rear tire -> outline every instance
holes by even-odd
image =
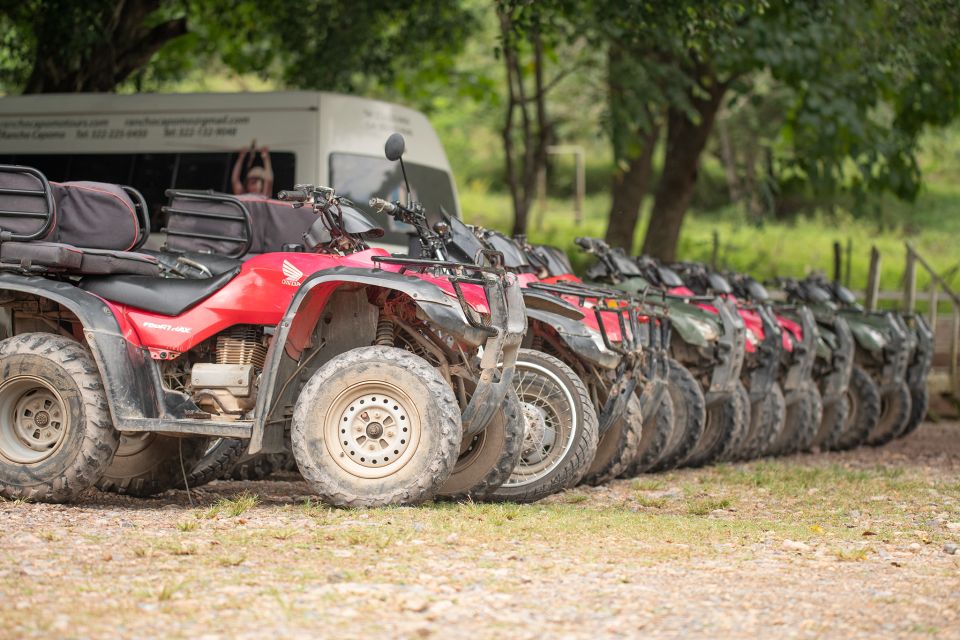
[[[511,388],[503,399],[500,407],[483,431],[461,444],[461,451],[451,475],[438,491],[439,495],[455,499],[482,499],[502,485],[511,474],[519,459],[524,438],[525,425],[520,402]]]
[[[0,497],[50,502],[67,502],[95,484],[109,466],[120,443],[120,435],[113,427],[99,372],[88,350],[72,339],[48,333],[25,333],[0,342]]]
[[[843,433],[836,441],[827,443],[828,448],[835,450],[847,450],[863,444],[871,431],[875,428],[879,420],[881,403],[880,389],[870,375],[860,365],[854,365],[852,371],[846,394],[850,405],[850,410]]]
[[[301,391],[294,409],[291,434],[293,453],[300,471],[316,493],[330,505],[345,507],[373,507],[416,504],[431,499],[449,476],[459,455],[462,431],[459,406],[451,388],[439,373],[424,359],[398,348],[374,346],[354,349],[336,356],[315,372]]]
[[[96,485],[102,491],[144,498],[156,495],[171,489],[184,487],[184,470],[188,472],[203,457],[206,439],[202,438],[180,438],[152,433],[131,433],[121,435],[120,445],[112,462]]]
[[[786,415],[786,402],[780,383],[774,383],[770,393],[761,400],[750,404],[750,433],[737,454],[738,459],[751,460],[767,455],[771,450],[785,429]]]
[[[892,440],[905,429],[909,422],[911,415],[911,392],[905,381],[890,390],[881,392],[881,411],[879,420],[875,429],[871,431],[867,439],[867,444],[874,446],[880,446]]]
[[[672,401],[675,430],[660,460],[652,468],[659,471],[672,469],[689,456],[703,436],[706,425],[706,403],[701,386],[691,372],[679,362],[671,358],[669,362],[668,392]]]
[[[638,450],[642,434],[643,423],[641,406],[636,394],[631,393],[624,414],[617,419],[600,438],[595,458],[586,473],[582,482],[594,486],[605,483],[623,473],[638,456]]]

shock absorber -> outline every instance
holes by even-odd
[[[375,342],[376,346],[394,346],[394,323],[386,316],[381,314],[377,326]]]

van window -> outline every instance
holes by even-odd
[[[370,198],[377,197],[391,201],[398,200],[405,202],[407,198],[403,177],[399,163],[376,157],[342,153],[332,153],[329,158],[330,186],[357,204],[388,232],[382,241],[406,246],[406,239],[401,235],[413,230],[407,225],[396,222],[387,216],[371,211],[367,204]],[[457,211],[451,175],[443,170],[411,163],[405,163],[407,175],[414,198],[424,205],[428,219],[432,223],[441,220],[441,210],[450,215],[455,215]]]
[[[133,186],[143,194],[149,206],[153,231],[158,231],[164,224],[160,210],[167,200],[163,193],[170,188],[212,190],[227,193],[231,192],[230,176],[237,155],[231,152],[183,152],[179,153],[54,154],[0,154],[0,164],[18,164],[34,167],[46,175],[49,180],[58,182],[88,180]],[[296,159],[292,152],[271,152],[270,157],[274,175],[274,190],[293,188],[295,181]]]

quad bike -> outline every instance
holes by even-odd
[[[837,313],[835,306],[827,300],[818,299],[810,293],[801,281],[787,278],[778,278],[771,283],[780,287],[786,295],[788,304],[801,304],[812,312],[817,323],[818,337],[813,373],[823,399],[823,413],[820,427],[811,445],[821,450],[839,449],[851,426],[851,413],[855,405],[873,404],[878,393],[862,370],[855,373],[854,355],[855,351],[854,338],[847,321]],[[761,300],[768,296],[766,289],[750,276],[740,275],[732,278],[735,288],[746,295]],[[854,391],[851,385],[856,385],[860,391]],[[870,412],[861,412],[861,417],[866,416]]]
[[[584,251],[598,258],[586,273],[590,280],[603,282],[632,293],[649,297],[657,295],[668,304],[673,331],[670,346],[670,391],[678,420],[686,421],[685,435],[674,439],[679,444],[654,469],[659,470],[682,464],[700,465],[730,455],[738,433],[745,433],[747,420],[745,392],[738,380],[744,360],[746,337],[745,325],[730,303],[716,296],[697,296],[687,289],[676,274],[650,260],[629,258],[619,249],[612,248],[600,239],[579,238],[575,241]]]
[[[915,334],[897,314],[888,311],[868,312],[858,305],[852,292],[838,283],[828,281],[820,276],[809,276],[800,282],[806,295],[821,302],[835,305],[838,312],[849,324],[855,343],[855,364],[850,383],[851,388],[863,388],[863,402],[855,402],[851,412],[850,427],[837,447],[847,448],[861,444],[881,445],[906,431],[911,423],[913,397],[908,381],[908,370],[922,339],[925,350],[932,349],[932,340],[925,339],[929,332]],[[871,379],[879,394],[874,395],[864,377]],[[921,354],[919,358],[921,371],[926,356]]]
[[[431,227],[421,206],[415,202],[401,203],[372,198],[369,205],[413,229],[410,255],[441,261],[452,258],[467,263],[503,265],[518,272],[527,309],[527,335],[517,363],[515,387],[522,403],[526,427],[523,454],[511,477],[492,496],[499,500],[532,501],[581,481],[600,483],[616,475],[635,458],[640,435],[639,407],[633,392],[643,349],[636,340],[638,324],[634,308],[611,303],[609,307],[594,297],[575,305],[550,286],[540,286],[535,277],[518,268],[515,257],[522,254],[510,243],[491,242],[484,234],[445,214]],[[403,139],[396,133],[386,142],[386,157],[402,165]]]
[[[648,371],[640,397],[641,417],[644,425],[636,459],[619,476],[631,477],[660,468],[670,468],[689,451],[703,430],[703,410],[697,411],[697,404],[690,413],[687,404],[676,405],[684,400],[681,393],[674,401],[677,373],[672,367],[668,352],[672,332],[668,325],[669,308],[661,301],[647,299],[602,283],[585,283],[575,275],[566,254],[558,248],[531,244],[525,236],[517,236],[513,241],[522,251],[520,260],[524,269],[552,287],[572,293],[594,291],[610,299],[626,299],[641,310],[643,320],[640,327],[647,337]]]
[[[525,325],[523,301],[514,278],[495,268],[470,265],[427,266],[413,273],[388,264],[372,270],[370,260],[383,251],[361,248],[366,228],[352,229],[330,189],[306,188],[285,194],[320,213],[307,235],[303,252],[264,253],[206,279],[161,278],[158,259],[135,251],[147,233],[127,194],[110,184],[51,185],[42,174],[29,168],[4,166],[0,223],[0,305],[9,317],[12,336],[0,343],[0,496],[64,502],[97,483],[110,466],[122,438],[158,433],[188,443],[216,437],[245,439],[250,453],[281,451],[288,433],[297,465],[314,491],[330,504],[344,506],[414,504],[432,498],[450,477],[465,441],[484,431],[504,406]],[[453,359],[437,364],[395,344],[398,330],[406,340]],[[251,356],[249,364],[222,361],[241,351]]]
[[[552,248],[529,245],[525,238],[511,239],[495,231],[475,228],[474,233],[505,256],[506,264],[528,280],[530,288],[555,293],[574,303],[594,320],[591,326],[598,327],[609,349],[621,354],[620,371],[612,379],[612,389],[617,387],[616,379],[623,375],[632,375],[635,385],[628,403],[636,405],[634,409],[627,408],[636,417],[638,408],[641,431],[633,460],[617,475],[630,477],[648,471],[661,459],[673,436],[675,428],[672,401],[667,391],[669,370],[666,350],[670,337],[670,326],[664,306],[626,295],[621,291],[599,285],[586,285],[573,277],[552,277],[539,256],[545,252],[559,252],[559,259],[566,261],[566,255]],[[619,324],[611,326],[607,315],[612,308],[620,310],[615,317]],[[631,335],[636,337],[629,341],[620,340],[618,346],[616,336]],[[579,365],[582,375],[592,375],[583,366]],[[604,380],[594,378],[596,386],[603,386]],[[605,391],[601,388],[595,394],[599,399]],[[621,312],[632,309],[628,315]]]
[[[781,455],[809,449],[818,431],[822,416],[822,400],[818,389],[812,378],[817,332],[815,320],[811,312],[802,306],[781,309],[779,314],[771,307],[768,300],[752,300],[738,298],[733,288],[724,276],[708,270],[703,265],[687,263],[676,266],[689,287],[699,292],[709,291],[735,302],[739,313],[756,339],[756,353],[764,355],[750,362],[749,377],[746,381],[755,415],[757,407],[764,407],[764,400],[783,397],[783,428],[778,432],[753,428],[746,444],[749,453],[755,455]]]

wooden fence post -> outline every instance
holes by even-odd
[[[849,237],[847,241],[846,252],[845,270],[844,285],[849,289],[851,285],[852,246],[852,239]]]
[[[833,278],[834,282],[840,282],[842,278],[842,273],[843,259],[841,243],[838,241],[833,242],[834,260]]]
[[[960,375],[958,375],[958,366],[960,366],[960,334],[960,309],[955,302],[953,305],[952,331],[950,355],[950,376],[951,388],[955,398],[960,398]]]
[[[575,222],[577,226],[581,225],[583,221],[584,206],[586,187],[585,150],[579,146],[575,152],[575,157],[576,175],[575,179],[576,185],[575,212]]]
[[[871,247],[870,264],[866,294],[866,307],[868,311],[876,311],[877,303],[880,281],[880,261],[881,263],[880,253],[875,246]]]
[[[936,332],[936,325],[938,318],[938,285],[935,280],[931,280],[931,287],[929,297],[929,310],[928,314],[930,326],[935,335]]]
[[[916,305],[916,258],[913,248],[908,244],[906,247],[907,252],[906,257],[906,263],[904,275],[904,305],[908,313],[913,313]]]
[[[716,271],[718,267],[719,253],[719,235],[717,231],[713,229],[712,234],[711,263],[712,270]]]

